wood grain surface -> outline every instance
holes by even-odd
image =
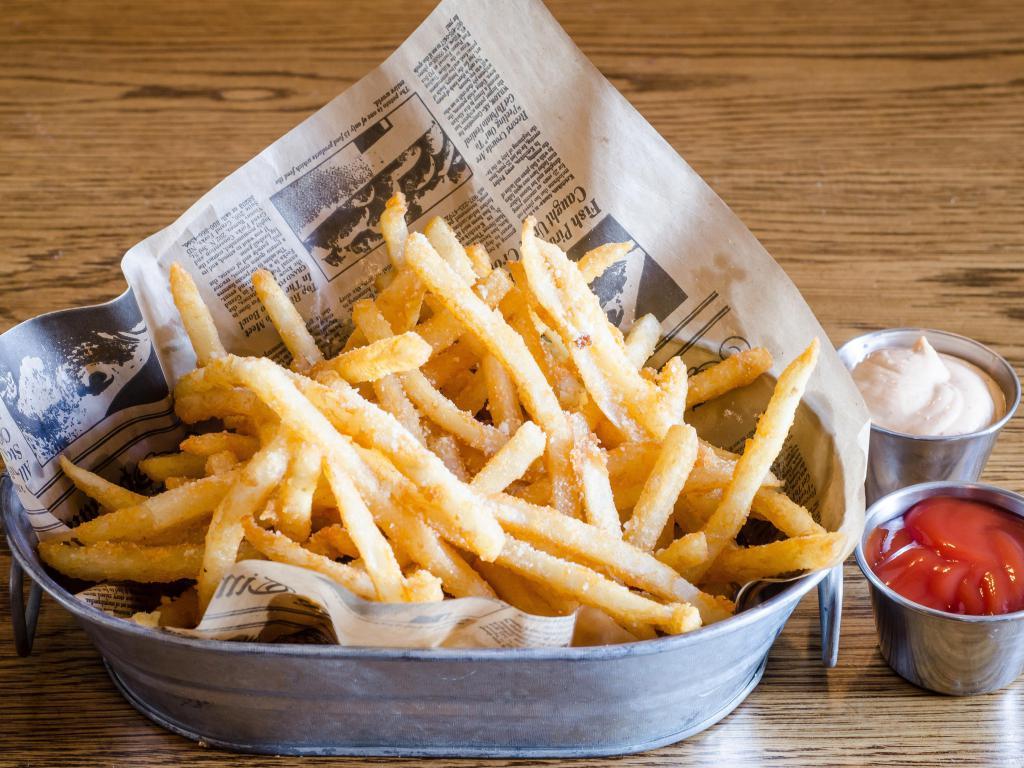
[[[938,327],[972,336],[1001,350],[1021,370],[1024,352],[1024,3],[1002,2],[871,0],[826,3],[801,0],[550,0],[551,10],[582,49],[735,210],[794,279],[837,344],[866,329],[907,325]],[[125,288],[117,264],[125,249],[169,223],[212,185],[384,59],[432,8],[431,0],[290,0],[286,2],[6,2],[0,12],[0,331],[44,311],[107,300]],[[1024,682],[976,699],[944,698],[917,690],[893,675],[879,657],[864,580],[849,564],[839,668],[825,671],[818,661],[817,607],[813,595],[805,600],[773,648],[764,681],[737,711],[708,731],[673,747],[617,760],[568,762],[563,765],[1024,765]],[[52,601],[45,600],[34,655],[22,661],[13,654],[7,595],[0,600],[0,766],[300,765],[327,761],[236,756],[196,746],[149,723],[118,696],[83,633]],[[1024,492],[1024,422],[1019,416],[1004,432],[984,479]],[[429,765],[473,765],[472,761],[434,761]],[[336,759],[334,765],[361,765],[369,761]],[[5,575],[10,560],[3,546],[0,567]]]

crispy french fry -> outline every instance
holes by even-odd
[[[618,512],[615,506],[613,494],[609,479],[605,456],[591,432],[584,417],[577,412],[570,417],[574,438],[571,460],[581,488],[586,519],[589,523],[618,537],[622,537],[622,529]]]
[[[462,322],[448,310],[436,313],[415,328],[416,333],[430,345],[435,355],[440,353],[448,348],[465,333],[466,329]],[[477,282],[472,291],[488,308],[496,307],[512,286],[507,275],[503,270],[495,270],[486,277]]]
[[[633,242],[621,242],[604,244],[588,251],[582,256],[577,264],[582,279],[587,283],[591,283],[599,277],[613,265],[624,259],[635,246]]]
[[[476,281],[477,277],[474,271],[472,262],[451,227],[441,217],[435,217],[429,222],[424,230],[424,234],[436,251],[464,282],[468,286],[472,286]]]
[[[415,273],[406,268],[398,271],[391,283],[377,295],[376,301],[381,311],[390,324],[398,333],[412,329],[417,323],[422,307],[424,295],[424,287]]]
[[[323,454],[319,447],[293,438],[290,445],[291,455],[289,464],[278,494],[278,522],[276,527],[285,535],[299,542],[305,541],[311,534],[313,497],[320,477]]]
[[[661,561],[680,571],[696,566],[703,562],[708,556],[707,540],[702,530],[685,534],[664,548],[656,552],[655,556]]]
[[[406,240],[408,236],[408,230],[405,218],[407,211],[406,198],[402,192],[398,192],[388,200],[380,219],[380,226],[390,260],[395,270],[400,270],[405,267],[404,250]]]
[[[79,490],[97,501],[101,507],[111,510],[116,510],[134,506],[146,501],[147,497],[136,493],[108,481],[94,473],[77,466],[64,456],[60,455],[59,460],[60,466],[65,474]]]
[[[492,563],[479,561],[473,565],[486,580],[502,600],[520,610],[533,615],[548,616],[561,615],[541,593],[545,586],[532,581],[505,567]]]
[[[174,302],[179,312],[186,332],[197,358],[197,365],[202,366],[211,360],[225,355],[226,351],[221,342],[211,314],[201,297],[192,276],[179,263],[173,263],[170,268],[170,286]]]
[[[334,560],[339,557],[346,557],[354,559],[359,557],[358,550],[351,538],[341,524],[333,524],[320,529],[310,536],[303,546],[311,551]]]
[[[73,542],[51,539],[39,542],[38,551],[43,561],[65,575],[82,580],[96,581],[170,582],[193,577],[201,564],[203,555],[203,544],[184,544],[157,546],[146,546],[131,542],[110,542],[104,541],[83,545]]]
[[[568,461],[571,434],[567,419],[552,389],[520,336],[507,324],[499,313],[494,312],[472,292],[451,268],[446,265],[423,236],[412,234],[407,242],[406,254],[410,267],[418,273],[426,286],[443,300],[445,305],[504,366],[516,383],[522,403],[548,436],[548,469],[552,476],[552,499],[556,508],[573,515],[578,507],[575,484]]]
[[[510,496],[502,495],[496,507],[499,520],[510,533],[529,542],[552,547],[575,559],[599,566],[628,585],[641,589],[657,597],[675,602],[690,602],[698,608],[704,623],[709,623],[723,619],[732,614],[734,608],[730,601],[704,593],[665,564],[609,533],[583,522],[558,513],[548,508],[532,505]]]
[[[642,368],[646,361],[653,353],[655,347],[660,339],[661,327],[659,322],[653,314],[646,314],[636,320],[625,338],[625,353],[632,364],[638,369]]]
[[[469,381],[464,385],[460,391],[451,398],[457,407],[461,410],[475,415],[483,409],[486,403],[488,394],[485,374],[481,369],[471,374]]]
[[[454,378],[470,371],[478,362],[478,357],[465,341],[459,340],[450,347],[432,358],[421,367],[421,371],[435,387],[441,388],[450,383]]]
[[[149,456],[139,462],[138,469],[156,482],[161,482],[167,478],[175,476],[199,478],[204,476],[206,460],[204,457],[183,453]]]
[[[798,537],[825,533],[825,529],[814,520],[809,510],[793,501],[782,492],[771,488],[762,487],[755,495],[752,504],[752,513],[768,521],[788,537]]]
[[[721,362],[694,375],[690,381],[687,402],[688,408],[715,398],[731,390],[748,385],[771,368],[773,362],[771,354],[765,348],[753,348],[730,356]]]
[[[388,375],[417,370],[426,363],[431,354],[431,347],[417,335],[410,331],[396,335],[391,335],[377,339],[366,345],[341,354],[331,360],[323,362],[313,368],[314,374],[323,370],[333,370],[351,383],[370,382],[376,381]]]
[[[457,442],[449,435],[440,435],[428,440],[428,444],[436,455],[440,458],[447,468],[455,477],[464,482],[468,481],[469,476],[460,454]]]
[[[257,270],[252,277],[253,285],[259,299],[293,358],[293,365],[297,370],[305,371],[323,360],[323,356],[300,314],[289,297],[276,281],[272,273],[266,270]]]
[[[472,265],[475,275],[479,278],[486,278],[493,270],[489,256],[485,247],[481,243],[476,243],[466,247],[466,253]]]
[[[779,453],[795,417],[796,410],[817,360],[819,343],[816,337],[804,352],[787,367],[779,378],[767,408],[758,421],[754,437],[748,441],[744,452],[737,462],[732,481],[726,489],[721,503],[702,529],[707,537],[709,556],[706,562],[687,571],[695,581],[704,575],[729,541],[733,540],[747,519],[753,499]]]
[[[149,497],[137,506],[122,508],[81,524],[59,538],[76,540],[84,544],[89,544],[112,540],[137,541],[153,535],[169,528],[187,523],[210,513],[224,497],[239,475],[237,471],[196,480],[183,486]]]
[[[455,435],[468,444],[490,454],[496,451],[506,441],[506,436],[493,427],[477,421],[471,413],[461,410],[431,385],[424,375],[417,370],[397,374],[407,395],[425,416],[444,430]],[[353,307],[353,319],[371,340],[390,337],[391,328],[372,300],[361,300]]]
[[[205,462],[204,471],[206,475],[216,475],[229,471],[239,464],[238,458],[234,453],[229,450],[225,450],[207,457]]]
[[[208,457],[214,454],[229,451],[235,455],[239,460],[248,460],[259,449],[259,441],[251,436],[227,432],[215,432],[193,435],[182,441],[179,447],[183,452],[199,456]]]
[[[841,554],[845,541],[843,533],[821,533],[787,539],[762,545],[748,547],[726,546],[708,572],[707,578],[714,581],[742,583],[797,571],[821,569],[836,561]]]
[[[246,539],[270,560],[306,568],[328,577],[363,599],[374,599],[376,595],[375,586],[366,572],[349,564],[338,563],[333,560],[305,549],[299,544],[281,534],[262,529],[251,516],[243,518],[241,524]]]
[[[652,551],[674,508],[675,502],[692,470],[698,455],[698,438],[693,426],[678,424],[669,429],[662,448],[630,518],[624,528],[624,537],[630,543],[644,551]]]
[[[473,487],[486,494],[501,492],[511,483],[523,476],[532,463],[542,456],[547,441],[543,431],[532,421],[523,424],[506,444],[495,454],[488,461],[472,480]]]
[[[652,624],[671,634],[678,634],[698,628],[701,624],[700,615],[692,605],[681,603],[661,604],[637,594],[582,565],[550,555],[532,547],[527,543],[508,537],[500,555],[496,560],[497,564],[531,579],[544,583],[547,588],[585,604],[601,609],[618,621],[626,623]]]
[[[222,578],[236,561],[239,547],[243,537],[242,521],[253,516],[265,503],[276,485],[280,482],[287,468],[288,457],[287,442],[280,436],[259,451],[239,473],[237,480],[215,509],[206,537],[203,561],[198,573],[198,588],[201,607],[204,611]],[[213,477],[224,477],[228,475],[216,475]]]
[[[494,423],[505,435],[510,435],[516,431],[523,422],[523,417],[520,409],[518,397],[513,381],[498,359],[492,355],[487,355],[482,360],[482,366],[488,393],[488,406]]]

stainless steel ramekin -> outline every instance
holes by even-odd
[[[886,494],[909,485],[933,481],[953,481],[974,482],[979,478],[1001,430],[1013,415],[1021,400],[1021,385],[1014,369],[1005,359],[987,347],[969,338],[946,332],[927,329],[901,328],[872,332],[850,340],[837,351],[841,359],[850,371],[870,353],[883,348],[911,347],[922,334],[938,352],[954,356],[973,364],[990,375],[1002,390],[1006,404],[1006,412],[997,422],[982,430],[962,435],[938,436],[920,436],[901,433],[872,424],[866,483],[866,500],[869,505]]]
[[[877,527],[903,514],[919,501],[936,496],[951,496],[989,503],[1024,518],[1024,496],[988,485],[951,482],[933,482],[915,485],[893,492],[873,504],[867,512],[865,529],[855,551],[856,560],[869,583],[881,654],[893,670],[913,684],[940,693],[956,695],[970,695],[991,692],[1007,685],[1024,672],[1024,611],[1000,615],[962,615],[944,612],[914,603],[886,586],[872,570],[865,557],[865,545],[870,534]]]

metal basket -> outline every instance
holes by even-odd
[[[156,632],[108,615],[75,598],[49,575],[37,556],[34,532],[7,476],[0,477],[0,506],[12,557],[10,588],[15,639],[19,654],[29,654],[42,589],[72,614],[98,649],[117,688],[136,709],[165,728],[205,744],[243,752],[312,755],[502,757],[577,757],[634,753],[673,743],[710,727],[734,709],[760,681],[771,646],[803,595],[818,585],[824,664],[835,665],[842,597],[842,567],[812,574],[782,586],[762,603],[730,619],[688,634],[617,646],[520,649],[394,649],[201,641]],[[32,581],[27,605],[22,588],[25,573]]]

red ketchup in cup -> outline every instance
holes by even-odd
[[[907,599],[924,606],[946,612],[971,615],[1000,614],[1024,610],[1024,519],[1003,509],[986,503],[953,497],[933,497],[917,503],[902,516],[876,528],[868,538],[864,553],[872,569],[887,586]]]

